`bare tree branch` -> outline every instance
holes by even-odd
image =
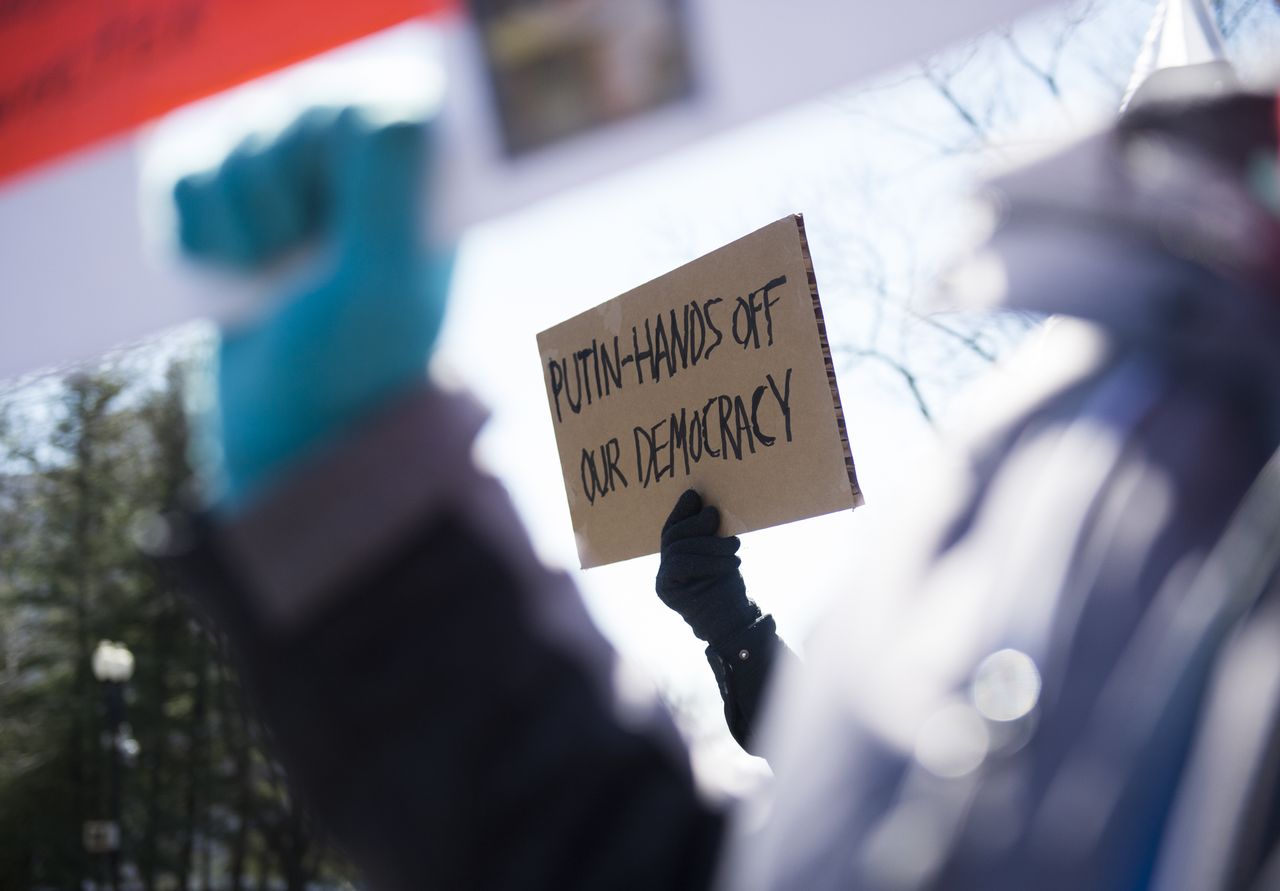
[[[993,351],[981,342],[976,336],[953,328],[933,316],[921,313],[909,307],[905,310],[917,320],[957,341],[978,357],[988,362],[995,363],[997,356]]]
[[[918,377],[904,364],[893,357],[875,348],[855,347],[833,347],[835,352],[849,355],[857,359],[871,359],[889,368],[903,381],[911,395],[921,416],[931,425],[935,425],[935,420],[928,401],[924,395]]]
[[[886,115],[874,114],[863,109],[852,108],[848,113],[852,116],[864,119],[885,127],[911,139],[915,140],[931,148],[941,156],[949,156],[961,153],[954,145],[948,144],[923,130],[906,125]]]
[[[1230,19],[1224,22],[1221,17],[1225,14],[1225,3],[1216,3],[1214,6],[1219,28],[1224,38],[1230,37],[1243,23],[1259,4],[1259,0],[1244,0],[1232,15]]]
[[[1062,97],[1060,86],[1058,82],[1056,72],[1047,67],[1043,68],[1028,56],[1017,41],[1011,31],[1006,30],[1001,33],[1001,40],[1015,60],[1041,82],[1055,99],[1061,101]]]
[[[952,87],[951,75],[942,73],[930,62],[922,63],[923,76],[931,84],[938,94],[951,108],[970,131],[981,146],[986,147],[990,144],[987,130],[968,106],[958,98]]]

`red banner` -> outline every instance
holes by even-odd
[[[455,8],[455,0],[0,0],[0,179],[124,131],[172,109],[405,20]]]

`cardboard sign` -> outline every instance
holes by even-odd
[[[454,7],[447,0],[190,0],[62,0],[58,2],[16,2],[0,7],[0,178],[123,131],[174,108],[407,19]]]
[[[721,534],[735,534],[854,507],[861,503],[802,218],[789,216],[538,335],[543,372],[581,564],[585,569],[658,551],[661,526],[682,491],[691,486],[722,511]]]

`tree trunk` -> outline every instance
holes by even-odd
[[[232,840],[229,865],[230,891],[242,891],[249,842],[256,814],[253,784],[253,752],[245,706],[225,666],[225,652],[220,680],[221,708],[225,723],[227,749],[234,753],[235,769],[236,806],[239,822]]]
[[[147,770],[145,793],[145,830],[139,846],[141,878],[145,891],[155,891],[159,838],[162,827],[162,800],[163,778],[167,761],[169,733],[163,710],[169,698],[168,681],[170,649],[169,645],[174,629],[174,619],[166,602],[152,622],[152,662],[150,674],[150,701],[155,712],[146,744]]]
[[[194,859],[194,845],[200,818],[199,790],[201,786],[201,769],[207,769],[204,756],[206,733],[205,722],[207,703],[208,669],[208,653],[206,639],[201,634],[196,650],[196,684],[189,730],[189,745],[186,791],[185,824],[179,862],[181,889],[189,891]]]
[[[78,829],[88,819],[101,817],[101,771],[94,768],[100,753],[96,692],[90,676],[91,654],[89,619],[91,541],[89,466],[92,456],[89,431],[90,412],[86,403],[87,395],[80,391],[74,409],[79,426],[72,483],[74,495],[71,549],[69,555],[74,562],[73,606],[75,645],[75,670],[73,684],[71,736],[71,777],[74,800],[73,812]],[[83,846],[78,846],[79,874],[83,879],[91,865]],[[91,775],[95,791],[89,789]]]

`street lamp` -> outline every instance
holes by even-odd
[[[119,891],[119,857],[121,834],[121,803],[120,758],[122,753],[130,762],[136,757],[138,746],[124,720],[125,712],[124,686],[133,674],[134,656],[123,644],[102,640],[92,655],[92,669],[95,677],[103,683],[107,728],[103,743],[109,751],[109,821],[93,821],[85,826],[85,845],[92,853],[106,853],[109,858],[110,880],[113,891]]]
[[[99,642],[92,658],[92,667],[94,675],[99,681],[122,683],[127,682],[132,675],[134,667],[134,658],[132,653],[122,644],[104,640]]]

